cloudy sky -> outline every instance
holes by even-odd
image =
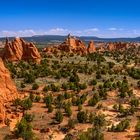
[[[22,36],[45,35],[66,35],[69,33],[80,36],[87,36],[110,37],[135,37],[140,36],[140,13],[139,9],[140,5],[140,0],[5,0],[0,2],[0,37],[11,36]]]

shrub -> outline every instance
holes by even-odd
[[[29,97],[33,103],[33,100],[34,102],[35,97],[33,93],[30,93]]]
[[[89,107],[90,106],[94,106],[99,102],[100,98],[98,94],[97,93],[94,95],[93,96],[88,102]]]
[[[92,85],[96,85],[97,83],[97,82],[94,78],[91,82]]]
[[[86,83],[82,83],[84,84],[80,84],[79,86],[81,90],[83,90],[87,88],[87,87]]]
[[[82,109],[82,105],[80,104],[78,104],[78,111],[81,111]]]
[[[109,131],[116,132],[122,132],[129,127],[130,123],[128,119],[121,121],[120,123],[115,126],[113,124],[110,129],[109,127]]]
[[[52,104],[53,100],[53,96],[51,95],[47,95],[44,99],[45,104],[46,102],[46,107],[48,107]]]
[[[21,100],[22,99],[18,98],[14,100],[13,103],[14,106],[20,106],[21,104]]]
[[[60,110],[56,112],[55,117],[57,122],[60,123],[63,121],[63,115],[61,111]]]
[[[31,83],[35,82],[36,77],[35,77],[33,73],[26,73],[25,76],[25,80],[24,78],[25,83]]]
[[[87,112],[81,111],[80,110],[77,114],[77,119],[79,123],[85,123],[87,120]]]
[[[26,87],[24,83],[22,81],[20,87],[23,88],[25,88]]]
[[[70,107],[71,106],[66,105],[65,110],[66,115],[69,117],[72,115],[72,111]]]
[[[104,135],[101,130],[97,127],[93,127],[95,128],[89,128],[86,132],[82,132],[79,137],[79,140],[104,140]]]
[[[94,116],[93,121],[94,126],[98,127],[99,128],[103,127],[104,126],[106,122],[105,117],[103,114],[99,114],[99,115]]]
[[[70,118],[68,121],[68,127],[69,129],[73,129],[75,127],[76,121],[76,120]]]
[[[137,83],[137,85],[140,89],[140,79]]]
[[[36,102],[40,102],[41,98],[40,96],[36,96],[34,100]]]
[[[94,118],[95,118],[95,114],[91,113],[89,115],[89,123],[93,124]]]
[[[51,105],[48,106],[48,111],[49,113],[53,112],[53,106]]]
[[[39,87],[40,86],[36,83],[34,83],[32,87],[32,90],[37,90]]]
[[[67,99],[71,98],[71,95],[69,93],[65,92],[64,94],[64,98]]]
[[[135,131],[140,133],[140,121],[138,121],[135,127]]]
[[[23,114],[25,115],[23,116],[26,121],[28,122],[32,122],[34,117],[33,115],[29,114],[25,113],[27,114]]]
[[[139,105],[139,100],[137,99],[131,99],[130,104],[132,105],[130,106],[138,107]]]
[[[78,83],[80,80],[77,74],[73,75],[72,75],[69,80],[71,82],[73,82]]]
[[[62,87],[65,91],[69,89],[69,85],[67,83],[64,83],[63,82]]]
[[[59,92],[60,91],[60,87],[53,84],[51,84],[51,90],[54,92]]]
[[[48,92],[50,88],[49,86],[45,86],[43,89],[44,92]]]
[[[24,110],[29,110],[32,106],[32,102],[30,98],[26,98],[28,99],[23,100],[21,104],[21,106],[22,106]]]
[[[14,133],[17,138],[22,138],[26,140],[33,140],[34,136],[34,133],[33,133],[31,124],[27,122],[28,121],[24,118],[22,118],[20,122],[17,123],[15,128]]]

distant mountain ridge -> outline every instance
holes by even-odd
[[[67,38],[67,36],[55,35],[35,35],[37,36],[28,37],[24,37],[22,38],[30,42],[34,42],[39,44],[39,43],[43,44],[47,43],[62,42]],[[77,38],[79,38],[84,41],[87,42],[91,40],[94,40],[96,42],[114,42],[118,41],[125,42],[140,42],[140,37],[132,38],[101,38],[94,36],[82,36],[78,37],[77,35]],[[4,36],[3,38],[0,38],[0,41],[4,41],[5,40]],[[9,37],[9,40],[11,40],[15,37]]]

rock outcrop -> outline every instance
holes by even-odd
[[[107,48],[109,51],[122,50],[126,49],[129,45],[129,43],[119,42],[113,42],[115,43],[111,42],[107,44]]]
[[[107,49],[110,51],[112,51],[116,49],[114,44],[111,42],[107,45]]]
[[[88,46],[87,51],[88,53],[92,53],[96,52],[96,48],[93,41],[90,41]]]
[[[61,52],[66,52],[78,54],[83,55],[87,54],[87,49],[85,43],[79,39],[78,39],[74,37],[70,37],[72,36],[68,35],[68,38],[61,44],[57,46],[49,47],[44,49],[43,51],[48,53]]]
[[[93,53],[97,51],[99,52],[103,52],[107,50],[109,51],[124,50],[126,49],[130,46],[136,46],[136,45],[124,42],[108,42],[110,43],[100,42],[96,43],[96,47],[93,41],[90,41],[88,45],[88,47],[86,47],[85,43],[79,39],[75,38],[77,37],[71,37],[69,34],[68,37],[64,42],[57,46],[54,46],[48,47],[44,49],[43,48],[43,52],[47,52],[49,54],[53,53],[54,54],[60,52],[67,52],[81,55],[85,55],[91,53]]]
[[[68,37],[59,47],[58,46],[59,50],[69,52],[78,54],[83,55],[87,53],[87,49],[85,43],[79,39],[75,38],[76,37],[71,37],[69,34]]]
[[[0,59],[0,123],[4,123],[4,122],[6,118],[5,105],[9,102],[17,98],[18,97],[18,93],[15,85],[11,79],[10,74],[10,73],[5,67],[3,63],[2,59]]]
[[[20,38],[16,38],[11,42],[9,42],[7,38],[6,41],[6,42],[2,58],[5,59],[9,61],[15,61],[24,60],[28,61],[29,60],[33,60],[35,62],[40,62],[41,58],[39,53],[37,49],[33,43],[29,43]]]

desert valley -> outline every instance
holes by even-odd
[[[7,38],[1,41],[0,45],[0,111],[0,140],[14,140],[18,139],[29,140],[106,140],[140,140],[140,55],[140,42],[95,42],[91,40],[86,43],[82,39],[70,35],[61,43],[57,43],[47,46],[47,44],[40,48],[36,42],[30,42],[21,38],[17,37],[11,40]]]

